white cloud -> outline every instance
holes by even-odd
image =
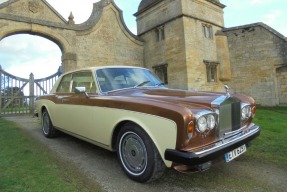
[[[273,24],[282,14],[282,11],[280,10],[271,10],[268,14],[264,16],[264,22],[269,25]]]

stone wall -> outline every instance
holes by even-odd
[[[162,64],[168,64],[167,72],[168,74],[168,86],[172,88],[176,88],[187,89],[187,75],[185,53],[185,45],[184,38],[183,23],[182,18],[178,17],[181,13],[181,0],[167,0],[161,2],[140,15],[137,15],[137,20],[138,32],[141,38],[145,40],[144,49],[144,57],[145,67],[151,69],[155,66]],[[164,41],[163,39],[157,40],[156,31],[158,27],[163,27],[165,35]]]
[[[258,104],[270,106],[279,104],[279,91],[277,81],[276,68],[281,65],[287,63],[287,50],[285,38],[274,30],[262,23],[257,23],[255,24],[242,26],[234,28],[226,29],[225,32],[227,34],[229,46],[231,62],[231,67],[232,79],[229,84],[233,91],[248,95],[254,97]]]
[[[210,91],[223,91],[223,83],[220,81],[219,66],[217,72],[217,82],[207,83],[207,77],[206,66],[204,60],[214,61],[220,63],[226,61],[228,65],[230,60],[220,61],[218,56],[217,47],[215,33],[223,28],[223,5],[217,5],[209,1],[203,0],[164,0],[156,4],[152,7],[144,11],[140,11],[136,14],[137,18],[138,30],[140,37],[145,40],[144,49],[144,60],[145,66],[151,69],[155,66],[161,64],[168,64],[168,86],[172,88],[191,89]],[[203,23],[212,26],[213,37],[210,39],[205,38],[202,28]],[[165,33],[165,40],[157,42],[156,35],[156,29],[163,26]],[[227,44],[227,38],[224,45]]]
[[[187,70],[188,78],[187,85],[188,83],[188,89],[202,90],[207,91],[224,91],[223,84],[220,80],[220,66],[225,64],[230,65],[229,60],[224,60],[220,51],[218,51],[219,48],[216,41],[220,41],[224,44],[227,44],[227,38],[217,39],[216,33],[222,30],[224,22],[223,15],[223,10],[224,6],[215,4],[208,1],[202,0],[182,0],[182,9],[184,16],[184,36],[186,59]],[[206,65],[204,62],[204,60],[220,63],[217,67],[217,77],[215,82],[208,82],[207,77],[207,72]],[[212,28],[212,38],[207,38],[205,37],[202,29],[203,25],[210,25]],[[228,48],[220,47],[225,51],[223,52],[228,52]]]
[[[103,12],[101,17],[95,26],[88,31],[76,31],[76,38],[75,51],[78,56],[78,60],[77,67],[103,66],[112,65],[129,65],[134,66],[143,67],[143,42],[135,38],[128,33],[122,22],[118,11],[113,4],[109,4],[108,6],[104,7]]]

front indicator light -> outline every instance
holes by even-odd
[[[187,131],[189,139],[191,139],[193,136],[194,129],[194,125],[193,121],[191,121],[188,126]]]
[[[256,106],[253,106],[252,109],[252,116],[254,119],[256,112]]]

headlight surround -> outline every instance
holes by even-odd
[[[197,114],[196,115],[196,129],[199,133],[203,133],[211,130],[215,128],[217,124],[217,114],[211,111],[206,111],[208,110],[200,112]]]

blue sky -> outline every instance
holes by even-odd
[[[56,72],[61,63],[61,53],[59,47],[50,41],[40,37],[27,35],[14,35],[0,41],[0,65],[8,72],[27,79],[32,71],[36,78],[40,78],[48,76]],[[227,6],[224,10],[225,14],[225,27],[231,27],[248,24],[259,22],[263,22],[276,30],[285,36],[287,36],[287,0],[221,0],[221,2]],[[92,10],[92,4],[97,0],[47,0],[66,20],[72,10],[76,23],[81,23],[87,20]],[[132,32],[136,34],[136,23],[133,15],[136,11],[141,0],[115,0],[116,4],[124,11],[124,18],[127,25]],[[0,0],[0,4],[6,1],[4,0]]]

